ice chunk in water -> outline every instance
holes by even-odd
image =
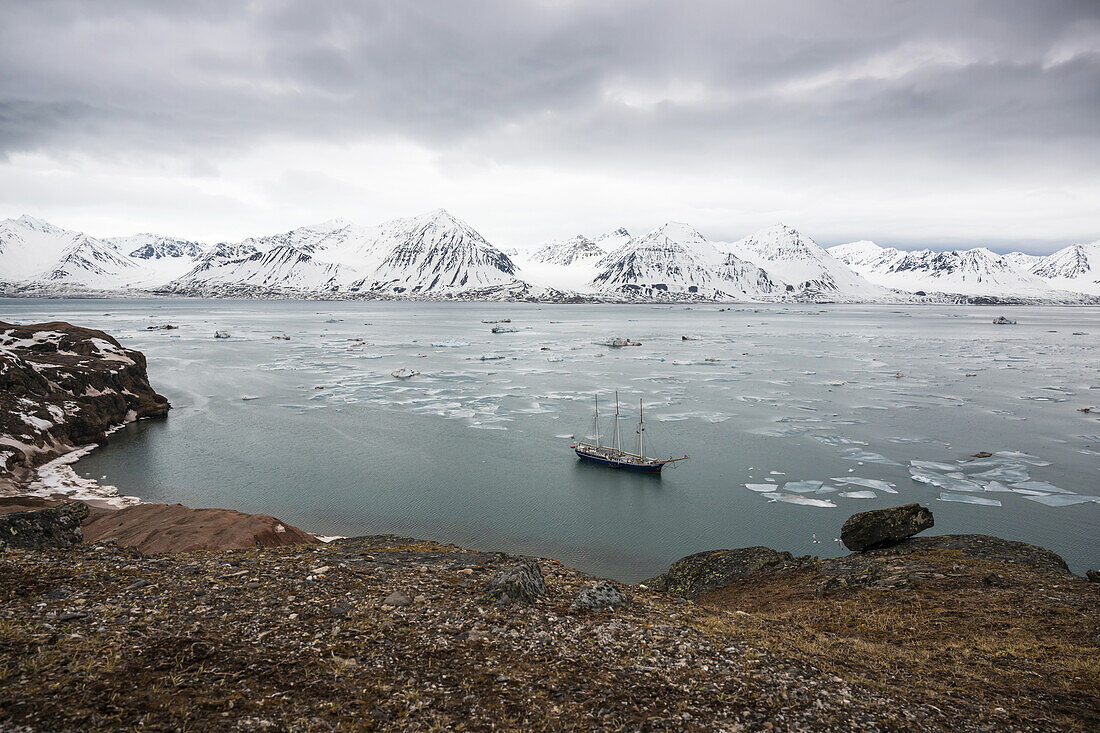
[[[784,490],[797,493],[810,493],[822,486],[823,482],[818,480],[804,480],[784,483]]]
[[[862,486],[892,494],[896,494],[899,492],[889,483],[883,480],[855,477],[846,477],[844,478],[836,478],[830,479],[839,483]]]
[[[757,492],[774,492],[776,487],[774,484],[762,483],[746,483],[745,485],[749,490]]]
[[[956,466],[952,464],[947,464],[929,461],[915,460],[911,460],[910,465],[914,467],[932,470],[933,471],[951,472],[957,470]]]
[[[868,451],[858,450],[842,457],[846,460],[897,466],[903,465],[879,454]]]
[[[1030,478],[1027,468],[1020,464],[1007,464],[979,473],[969,475],[973,479],[980,479],[1013,482],[1028,481]]]
[[[823,443],[834,446],[847,445],[866,445],[865,442],[853,439],[845,438],[840,436],[823,434],[815,434],[810,437]]]
[[[470,345],[468,342],[463,342],[453,339],[444,341],[434,342],[430,343],[433,347],[442,348],[457,348],[466,347]]]
[[[789,494],[778,492],[773,492],[760,495],[770,500],[801,505],[818,507],[835,508],[836,504],[830,500],[820,499],[815,499],[795,494]]]
[[[1015,489],[1020,489],[1036,491],[1047,493],[1064,494],[1074,494],[1074,492],[1061,488],[1044,481],[1026,481],[1010,484]]]
[[[987,492],[999,492],[1003,493],[1007,492],[1010,493],[1013,491],[1009,487],[997,481],[991,481],[984,486],[984,490]]]
[[[968,491],[979,492],[983,490],[981,485],[973,481],[952,477],[921,469],[910,468],[911,478],[915,481],[932,485],[944,489],[955,491]]]
[[[1083,503],[1092,502],[1100,503],[1100,497],[1062,494],[1055,494],[1051,495],[1025,495],[1024,498],[1052,507],[1059,507]]]
[[[1051,461],[1046,461],[1035,456],[1026,453],[1015,451],[996,451],[993,456],[1021,462],[1036,466],[1043,467],[1051,465]]]
[[[938,497],[940,501],[962,503],[989,506],[1002,506],[1002,503],[996,499],[968,494],[956,494],[942,491]]]
[[[839,493],[839,496],[852,499],[875,499],[877,496],[874,491],[866,490],[858,490],[856,491],[848,491]]]

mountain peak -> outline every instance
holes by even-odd
[[[23,214],[18,219],[12,220],[8,220],[22,227],[36,231],[48,233],[58,233],[63,231],[61,228],[51,224],[45,220],[25,214]]]

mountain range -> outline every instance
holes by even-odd
[[[152,234],[100,239],[28,216],[0,221],[0,283],[5,294],[148,293],[189,296],[632,301],[651,302],[714,301],[905,302],[925,299],[943,302],[1096,302],[1100,294],[1100,242],[1073,245],[1045,257],[1016,252],[1002,256],[984,248],[947,252],[899,250],[864,241],[823,248],[806,235],[782,223],[734,242],[714,242],[686,223],[670,222],[636,237],[623,228],[595,237],[579,235],[527,249],[500,250],[465,222],[441,209],[426,214],[367,227],[339,219],[233,243],[208,244]]]

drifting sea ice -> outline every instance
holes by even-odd
[[[830,479],[840,484],[846,484],[860,486],[881,491],[892,494],[896,494],[899,492],[890,483],[883,480],[857,477],[845,477],[839,478],[835,477]]]
[[[1046,495],[1025,495],[1023,498],[1052,507],[1060,507],[1084,503],[1093,502],[1100,503],[1100,497],[1060,494]]]
[[[885,465],[900,466],[901,464],[876,453],[868,451],[857,450],[842,457],[845,460],[869,463],[875,463]]]
[[[936,471],[952,472],[957,470],[957,465],[941,463],[929,461],[915,460],[911,460],[910,465],[917,468],[926,469]]]
[[[787,491],[798,493],[810,493],[822,487],[823,481],[815,480],[804,480],[798,481],[786,482],[783,488]]]
[[[983,491],[982,486],[974,481],[952,477],[921,469],[909,468],[912,480],[922,483],[929,484],[944,489],[956,491],[966,491],[979,492]]]
[[[1020,464],[1006,464],[981,473],[971,474],[970,478],[977,479],[994,480],[1012,482],[1028,481],[1030,476],[1026,467]]]
[[[760,494],[771,501],[775,501],[799,505],[829,508],[835,508],[836,504],[830,500],[820,499],[815,499],[795,494],[787,494],[779,492]]]
[[[996,499],[968,494],[957,494],[946,492],[940,492],[939,501],[971,504],[987,506],[1002,506],[1002,503]]]
[[[1040,467],[1050,466],[1051,462],[1039,458],[1026,453],[1015,451],[998,451],[993,454],[997,457],[1008,459]]]
[[[1011,493],[1013,490],[999,481],[991,481],[984,485],[984,491],[988,492]]]
[[[453,339],[436,342],[432,342],[431,346],[439,348],[458,348],[467,347],[471,344],[467,342],[463,342]]]
[[[1074,494],[1074,492],[1061,488],[1044,481],[1024,481],[1010,484],[1014,490],[1027,490],[1046,493],[1061,494]]]
[[[847,445],[868,445],[865,442],[834,435],[817,434],[809,436],[825,444],[834,446]]]
[[[848,491],[839,493],[838,495],[845,498],[856,499],[873,499],[878,498],[874,491],[866,490],[858,490],[856,491]]]
[[[745,485],[750,491],[759,492],[774,492],[776,487],[774,484],[762,483],[746,483]]]

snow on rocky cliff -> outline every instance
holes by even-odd
[[[956,251],[936,252],[928,249],[911,252],[881,247],[871,242],[859,242],[830,248],[830,252],[869,281],[887,287],[909,292],[944,293],[977,296],[1014,297],[1018,296],[1035,297],[1054,296],[1053,289],[1040,278],[1022,271],[1009,259],[984,248]]]
[[[704,299],[749,299],[779,292],[783,288],[759,268],[732,255],[720,251],[699,232],[687,224],[670,222],[644,236],[627,242],[600,260],[592,284],[599,292],[635,299],[686,297]]]
[[[575,262],[586,259],[602,257],[606,252],[584,235],[578,235],[570,239],[550,241],[535,251],[531,256],[531,260],[538,263],[565,266],[571,265]]]
[[[1072,245],[1040,259],[1029,271],[1033,275],[1042,278],[1055,288],[1096,295],[1100,295],[1100,239],[1091,243]]]
[[[865,279],[834,257],[810,238],[783,224],[777,225],[725,246],[727,251],[758,266],[786,285],[788,291],[808,297],[832,299],[873,299],[884,295],[883,289]]]

